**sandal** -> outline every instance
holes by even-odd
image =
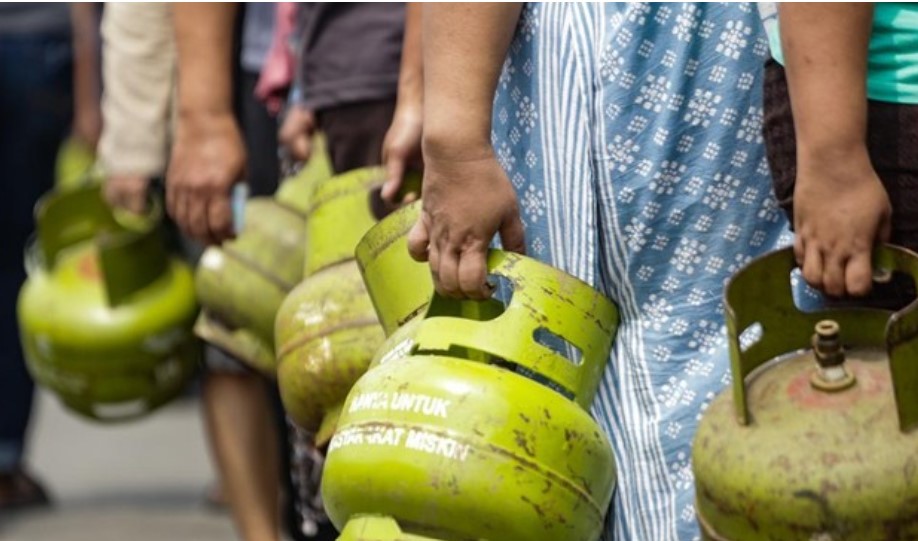
[[[24,470],[20,468],[8,473],[0,473],[0,510],[19,510],[38,507],[50,506],[50,499],[42,485]]]

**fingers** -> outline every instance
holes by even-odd
[[[461,298],[459,286],[459,254],[454,248],[441,246],[437,251],[437,269],[435,273],[435,287],[440,294],[451,298]]]
[[[315,130],[315,119],[312,112],[298,106],[291,109],[284,120],[278,134],[279,143],[288,149],[290,155],[295,161],[304,162],[308,160],[312,151],[312,137]]]
[[[233,236],[233,218],[231,201],[229,195],[225,196],[213,197],[208,201],[207,208],[207,219],[208,235],[212,242],[221,242]]]
[[[410,231],[407,240],[409,253],[413,259],[419,262],[423,262],[428,261],[429,234],[425,219],[422,215],[414,225]]]
[[[473,251],[467,251],[461,255],[458,268],[458,284],[462,295],[470,298],[482,300],[490,297],[492,292],[491,288],[487,282],[487,252],[484,250],[477,250]]]
[[[526,254],[524,229],[518,211],[514,211],[509,217],[504,220],[499,231],[502,246],[504,250],[524,254]]]
[[[845,268],[845,279],[844,286],[848,294],[855,296],[863,296],[868,294],[872,288],[872,265],[870,252],[864,251],[855,254],[849,259]]]
[[[823,285],[823,277],[822,254],[818,247],[815,243],[804,243],[804,250],[805,254],[804,263],[802,270],[805,281],[811,286],[822,291]]]
[[[312,147],[311,136],[306,134],[299,134],[291,140],[289,147],[291,156],[295,161],[302,162],[307,162],[311,155]]]
[[[809,285],[832,297],[853,296],[865,296],[872,290],[872,255],[870,250],[860,250],[849,256],[845,254],[838,255],[822,249],[814,242],[807,243],[798,237],[795,241],[794,250],[797,261],[802,269],[804,278]],[[799,257],[799,253],[805,253],[804,257]]]
[[[104,196],[109,205],[116,208],[124,209],[135,214],[142,214],[146,209],[146,205],[148,182],[146,178],[142,177],[111,177],[104,183]]]
[[[412,257],[419,261],[428,260],[436,289],[439,294],[452,298],[485,299],[491,297],[491,290],[487,283],[487,244],[475,245],[464,249],[451,240],[445,231],[438,232],[433,236],[441,240],[437,243],[430,243],[426,220],[422,218],[415,225],[409,234],[408,243]]]
[[[793,248],[795,260],[798,266],[802,269],[804,265],[805,257],[805,251],[803,239],[801,235],[795,235]]]
[[[182,213],[179,219],[179,223],[184,225],[183,229],[191,237],[207,244],[213,243],[213,239],[210,235],[210,229],[207,222],[208,217],[207,212],[208,201],[203,196],[196,196],[190,197],[186,195],[184,202],[180,202],[180,208]]]
[[[848,258],[842,255],[823,253],[821,259],[823,264],[822,277],[822,287],[826,294],[835,297],[841,297],[845,295],[846,291],[846,266],[848,262]]]

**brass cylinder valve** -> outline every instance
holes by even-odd
[[[845,355],[840,339],[840,326],[835,320],[824,320],[817,323],[815,327],[815,333],[812,339],[814,357],[818,366],[811,378],[811,383],[813,387],[826,392],[833,392],[850,388],[856,381],[854,376],[845,365]]]

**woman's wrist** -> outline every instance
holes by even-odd
[[[458,128],[450,131],[437,129],[432,130],[425,123],[422,140],[422,147],[425,160],[458,161],[475,161],[493,157],[493,149],[489,137],[473,131],[469,132]]]
[[[429,100],[425,102],[422,147],[425,158],[455,161],[468,161],[491,157],[493,153],[490,137],[491,127],[490,108],[476,108],[467,103],[463,105],[454,104],[450,106],[433,104]],[[450,111],[458,111],[460,114],[449,114]]]
[[[798,161],[801,166],[836,168],[844,164],[858,164],[869,163],[869,153],[865,142],[862,138],[852,137],[850,138],[830,138],[814,140],[800,139],[797,143],[797,149]]]

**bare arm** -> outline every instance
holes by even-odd
[[[83,143],[94,150],[97,144],[102,129],[100,103],[100,68],[99,61],[97,19],[94,5],[90,3],[74,3],[71,7],[71,22],[73,38],[74,72],[74,135]]]
[[[804,4],[781,4],[779,13],[788,80],[798,145],[798,168],[794,198],[796,239],[795,250],[807,281],[832,295],[865,294],[871,288],[871,252],[875,241],[888,239],[891,213],[887,194],[871,165],[866,145],[867,119],[866,81],[868,48],[874,8],[869,4]]]
[[[178,58],[178,124],[167,179],[167,205],[171,214],[186,233],[204,242],[218,242],[232,236],[232,214],[230,198],[232,185],[241,180],[244,171],[245,153],[240,132],[233,114],[232,103],[232,43],[236,5],[227,3],[175,3],[173,12]]]
[[[422,3],[409,3],[406,9],[406,18],[398,87],[397,104],[392,123],[384,141],[382,157],[387,171],[387,181],[381,196],[393,203],[407,169],[420,169],[422,165],[421,152],[421,141],[423,109],[422,12]],[[407,202],[414,198],[405,198]]]
[[[173,8],[173,13],[177,50],[179,57],[179,113],[184,116],[205,113],[232,114],[232,48],[233,30],[237,7],[233,3],[177,3]]]
[[[449,296],[483,298],[490,293],[485,281],[487,248],[495,233],[499,232],[505,250],[524,251],[524,240],[515,194],[508,178],[496,159],[490,141],[492,104],[497,82],[520,12],[520,4],[481,4],[447,3],[425,5],[423,12],[424,115],[423,150],[425,167],[424,190],[424,210],[409,239],[409,248],[415,259],[429,260],[438,291]]]
[[[513,3],[476,4],[470,3],[446,3],[425,6],[423,17],[423,26],[425,78],[425,125],[424,144],[425,154],[435,155],[447,153],[454,158],[455,147],[467,144],[472,146],[462,152],[469,157],[485,155],[491,152],[490,136],[492,103],[497,83],[521,9],[521,4]]]

